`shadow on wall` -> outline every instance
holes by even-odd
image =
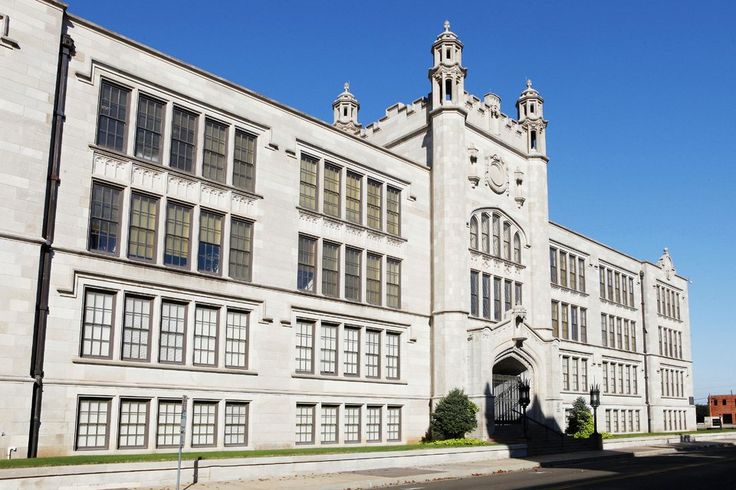
[[[512,400],[504,400],[497,396],[490,384],[486,383],[484,391],[485,398],[483,419],[486,437],[490,437],[499,432],[517,432],[521,429],[523,408],[518,404],[518,391],[514,389],[513,393],[517,398]],[[526,411],[527,416],[531,421],[528,425],[528,430],[530,434],[548,429],[555,432],[564,432],[565,427],[561,427],[554,414],[545,414],[539,397],[533,391],[530,395],[531,402]],[[508,415],[509,410],[514,411],[516,422],[510,422]],[[498,412],[506,412],[505,416]]]

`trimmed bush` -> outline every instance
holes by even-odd
[[[484,446],[489,445],[487,442],[476,438],[463,438],[459,439],[452,439],[440,440],[423,443],[422,445],[426,447],[456,447],[479,446]]]
[[[566,430],[567,434],[571,435],[575,438],[588,438],[594,433],[594,424],[592,415],[583,397],[578,397],[575,401],[573,405],[572,411],[568,419],[568,426]]]
[[[477,426],[476,413],[480,410],[468,397],[461,389],[455,388],[439,401],[434,411],[431,416],[430,428],[425,439],[430,441],[434,440],[463,439],[466,433],[474,430]]]

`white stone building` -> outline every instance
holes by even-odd
[[[636,259],[548,220],[546,129],[543,99],[529,81],[516,102],[517,118],[502,114],[499,97],[490,92],[481,99],[465,92],[461,42],[447,24],[432,46],[429,93],[412,103],[392,105],[381,120],[364,127],[358,122],[358,103],[347,86],[334,102],[334,124],[329,124],[67,13],[65,5],[51,0],[0,0],[0,184],[2,215],[0,222],[0,452],[17,446],[19,456],[124,451],[170,451],[177,445],[183,394],[188,415],[184,448],[246,448],[403,443],[420,439],[427,429],[431,403],[455,387],[461,387],[482,407],[477,437],[491,436],[495,422],[515,418],[515,401],[506,391],[520,375],[531,381],[531,417],[564,429],[565,410],[595,382],[602,387],[599,427],[610,432],[676,431],[695,427],[687,280],[676,274],[667,251],[657,264]]]

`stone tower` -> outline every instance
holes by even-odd
[[[361,126],[358,120],[358,113],[360,105],[355,97],[349,90],[349,82],[344,83],[344,91],[340,93],[332,105],[333,109],[333,124],[334,126],[347,132],[354,133],[360,130]]]

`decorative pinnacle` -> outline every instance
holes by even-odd
[[[349,93],[349,82],[345,82],[344,85],[344,91],[345,93]]]
[[[527,79],[526,82],[527,89],[531,89],[532,87],[532,81],[529,79]]]
[[[445,32],[449,32],[450,28],[450,24],[449,20],[445,20],[443,26],[444,24],[444,30]]]

